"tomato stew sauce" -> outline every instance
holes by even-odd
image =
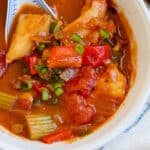
[[[91,133],[97,128],[107,121],[117,110],[123,101],[129,89],[132,71],[130,44],[129,38],[126,32],[126,25],[122,22],[113,2],[112,1],[100,0],[50,0],[45,1],[58,12],[59,20],[54,20],[47,15],[44,16],[45,11],[40,8],[27,5],[22,8],[16,17],[11,30],[9,43],[7,47],[4,38],[4,33],[6,13],[6,5],[7,1],[3,0],[0,6],[0,50],[0,86],[0,124],[13,133],[33,140],[41,140],[46,143],[51,143],[76,137],[81,137]],[[25,33],[30,32],[30,26],[27,30],[19,26],[18,19],[22,13],[29,15],[21,21],[23,26],[23,21],[30,24],[34,24],[33,20],[35,20],[41,15],[47,18],[42,27],[35,26],[42,29],[35,34],[29,35],[32,40],[32,51],[30,47],[30,52],[15,58],[10,54],[18,54],[15,44],[18,44],[16,35],[22,38],[18,31],[20,27]],[[89,11],[98,11],[97,16],[92,16]],[[46,23],[50,20],[49,30],[47,34]],[[27,44],[24,49],[29,45],[24,37],[23,42]],[[93,9],[93,6],[100,6],[97,10]],[[34,16],[33,14],[39,14],[39,16]],[[32,31],[35,29],[31,27]],[[7,63],[5,61],[5,54]],[[87,18],[87,12],[89,13]]]

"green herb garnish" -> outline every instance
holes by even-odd
[[[50,29],[50,33],[54,33],[56,25],[57,25],[57,22],[55,21],[51,23]]]
[[[34,101],[33,104],[35,107],[40,107],[41,103],[42,102],[38,99]]]
[[[55,82],[57,83],[53,83],[52,85],[54,89],[61,88],[62,86],[63,85],[59,82]]]
[[[44,101],[48,101],[49,98],[49,94],[47,89],[44,89],[42,92],[42,100]]]
[[[32,83],[25,83],[21,86],[21,90],[28,91],[32,89]]]
[[[82,55],[84,52],[84,46],[81,44],[76,44],[75,47],[75,52],[80,55]]]
[[[72,33],[72,37],[71,35],[73,41],[78,42],[76,43],[81,43],[82,41],[81,37],[77,34],[75,32],[73,35]]]
[[[100,29],[99,32],[100,36],[104,38],[104,39],[108,39],[110,36],[109,32],[104,29]]]
[[[35,65],[34,67],[36,71],[38,71],[42,74],[44,74],[48,72],[48,68],[42,65]]]
[[[48,105],[55,105],[59,103],[59,100],[56,98],[50,101],[48,101]]]
[[[45,48],[46,46],[44,43],[40,43],[38,49],[41,53]]]
[[[58,97],[60,97],[64,92],[62,88],[57,88],[54,93],[56,93],[54,94]]]

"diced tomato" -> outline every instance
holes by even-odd
[[[47,62],[49,68],[55,68],[70,67],[81,67],[82,63],[82,57],[76,53],[73,46],[57,46],[59,47],[55,47],[51,49],[48,61]]]
[[[65,91],[68,93],[78,92],[79,93],[85,97],[89,95],[94,87],[95,87],[96,83],[96,73],[95,69],[90,66],[84,66],[75,77],[68,81],[65,85]]]
[[[37,56],[27,56],[26,58],[25,56],[25,61],[27,64],[29,66],[31,75],[35,75],[39,73],[35,70],[35,66],[38,62]]]
[[[81,96],[77,94],[70,94],[68,95],[66,94],[62,96],[62,100],[64,104],[64,108],[65,106],[68,111],[68,114],[70,114],[72,119],[75,124],[80,125],[85,124],[91,121],[94,117],[96,113],[95,108],[94,110],[94,106],[91,105],[86,103],[86,100]]]
[[[33,87],[35,91],[36,91],[38,95],[41,95],[42,93],[42,88],[38,82],[34,82],[36,83],[33,83]]]
[[[20,108],[27,110],[31,109],[32,104],[33,100],[33,97],[31,93],[24,93],[20,95],[18,99],[18,104]]]
[[[7,66],[5,57],[6,53],[5,50],[0,50],[0,77],[2,77],[6,70]]]
[[[68,139],[72,137],[72,130],[70,129],[62,129],[58,130],[54,132],[49,134],[42,138],[42,140],[44,143],[51,144],[51,143],[60,141]]]
[[[85,47],[85,51],[83,55],[83,65],[90,65],[94,67],[98,67],[99,66],[104,65],[105,61],[108,61],[106,60],[110,59],[110,46],[106,45],[104,46],[87,46]]]

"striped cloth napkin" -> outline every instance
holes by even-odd
[[[145,105],[143,110],[141,114],[133,124],[129,127],[115,139],[103,146],[104,147],[99,148],[99,150],[150,150],[150,97],[148,101]]]

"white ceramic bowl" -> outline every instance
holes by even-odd
[[[85,149],[86,150],[90,150],[98,148],[116,136],[120,133],[132,123],[141,111],[143,106],[147,99],[150,92],[150,24],[146,13],[146,9],[144,5],[143,0],[114,0],[120,7],[126,16],[133,31],[134,35],[136,39],[138,49],[137,64],[137,75],[135,83],[133,87],[130,91],[125,101],[123,106],[115,115],[112,119],[101,128],[92,134],[80,140],[76,141],[72,143],[65,143],[63,142],[50,145],[43,144],[39,142],[35,142],[22,139],[5,132],[1,131],[0,136],[0,146],[5,149],[12,150],[69,150],[74,150],[76,149],[81,150]]]

